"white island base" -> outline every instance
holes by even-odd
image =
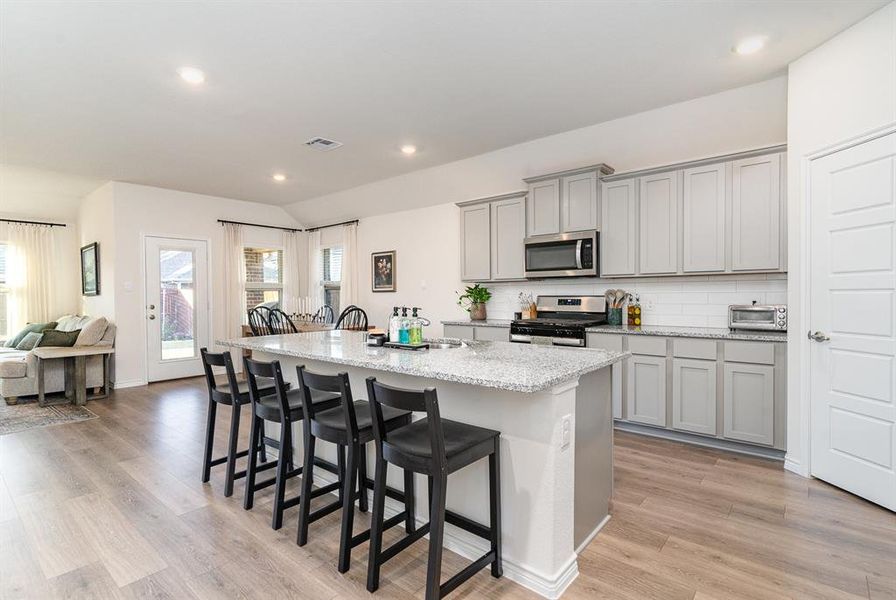
[[[520,392],[455,382],[285,355],[280,351],[267,352],[255,345],[252,353],[257,360],[280,360],[286,380],[297,385],[296,365],[303,364],[312,371],[330,374],[349,372],[354,399],[367,399],[365,378],[372,376],[389,385],[418,389],[433,386],[438,392],[442,417],[501,431],[501,453],[502,535],[504,576],[548,598],[558,598],[578,574],[577,555],[609,519],[609,502],[612,492],[612,452],[611,369],[607,366],[537,392]],[[483,460],[448,477],[447,508],[485,525],[489,523],[487,461]],[[488,550],[486,541],[447,523],[444,546],[472,560]],[[426,478],[416,477],[417,521],[421,525],[427,521]],[[323,459],[336,462],[335,446],[319,441],[317,453]],[[390,465],[388,485],[402,489],[401,470]],[[336,476],[321,469],[314,470],[318,485],[333,482]],[[401,505],[387,497],[386,516],[399,512]],[[373,473],[373,446],[368,448],[368,473]],[[383,580],[389,580],[389,563],[383,569]],[[293,438],[300,447],[301,432],[296,431]],[[276,435],[275,428],[268,424],[268,434]],[[296,448],[297,458],[302,454],[301,447]],[[444,581],[454,573],[443,573]]]

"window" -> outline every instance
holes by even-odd
[[[245,291],[246,295],[246,308],[250,309],[262,304],[273,307],[279,307],[283,290],[283,251],[278,249],[252,248],[246,247],[244,251],[244,256],[246,275]]]
[[[8,330],[7,311],[7,300],[8,296],[6,264],[7,250],[6,244],[0,243],[0,338],[4,338],[11,334]]]
[[[341,311],[340,302],[340,293],[342,262],[342,247],[331,247],[322,249],[322,265],[321,272],[322,274],[323,302],[332,307],[334,314],[338,316]]]

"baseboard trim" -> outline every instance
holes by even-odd
[[[147,380],[143,379],[142,380],[118,381],[112,382],[113,389],[122,389],[134,387],[144,386],[148,385]]]
[[[631,433],[691,444],[699,446],[728,451],[758,457],[780,461],[784,461],[785,451],[776,449],[750,445],[727,440],[723,440],[664,429],[616,420],[614,424],[614,429]]]
[[[785,456],[784,461],[784,469],[795,474],[808,478],[809,476],[804,467],[801,461],[792,458],[788,456]]]
[[[550,600],[558,600],[578,575],[577,553],[574,553],[557,573],[548,575],[504,557],[503,562],[504,577]],[[487,542],[447,523],[443,543],[444,547],[470,560],[475,560],[488,551]],[[338,479],[335,474],[316,468],[314,478],[315,484],[321,486],[333,483]],[[404,509],[398,501],[386,497],[384,516],[390,518]],[[591,536],[592,538],[608,520],[608,515]],[[417,526],[425,525],[425,520],[416,517]]]
[[[610,520],[611,515],[607,514],[604,518],[590,534],[586,538],[579,546],[576,550],[576,555],[579,555],[591,542]]]

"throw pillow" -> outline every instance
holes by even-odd
[[[67,315],[58,319],[58,322],[55,328],[59,331],[68,332],[74,331],[82,328],[82,326],[91,318],[86,316],[76,315]]]
[[[29,351],[36,347],[42,338],[43,334],[36,332],[28,332],[25,336],[16,346],[16,350],[20,350]]]
[[[47,329],[52,329],[57,326],[57,322],[52,322],[48,323],[29,323],[26,327],[13,337],[6,342],[6,347],[16,348],[26,335],[33,332],[40,333]]]
[[[81,328],[80,333],[75,343],[75,346],[95,346],[103,337],[108,323],[105,317],[91,319]]]
[[[44,332],[42,339],[38,342],[38,347],[52,346],[61,347],[69,347],[74,346],[75,342],[80,334],[80,330],[66,332],[53,329]]]

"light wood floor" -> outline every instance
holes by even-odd
[[[318,600],[360,598],[404,599],[422,597],[427,543],[424,539],[385,566],[380,591],[371,597],[364,588],[367,544],[355,550],[351,571],[345,577],[335,571],[338,513],[312,525],[310,543],[302,549],[295,545],[295,508],[280,533],[269,529],[271,490],[264,491],[252,512],[241,509],[242,484],[233,498],[223,498],[220,468],[207,485],[199,482],[206,399],[202,380],[193,379],[119,391],[111,398],[88,405],[100,419],[0,436],[0,598],[306,598]],[[621,433],[616,438],[616,494],[610,523],[579,558],[580,575],[567,593],[567,598],[661,599],[896,598],[896,515],[825,484],[783,472],[780,464]],[[492,580],[486,569],[451,596],[455,598],[535,598],[533,594],[506,579]],[[457,556],[446,552],[444,578],[466,564]],[[216,444],[223,453],[227,422],[221,417]]]

